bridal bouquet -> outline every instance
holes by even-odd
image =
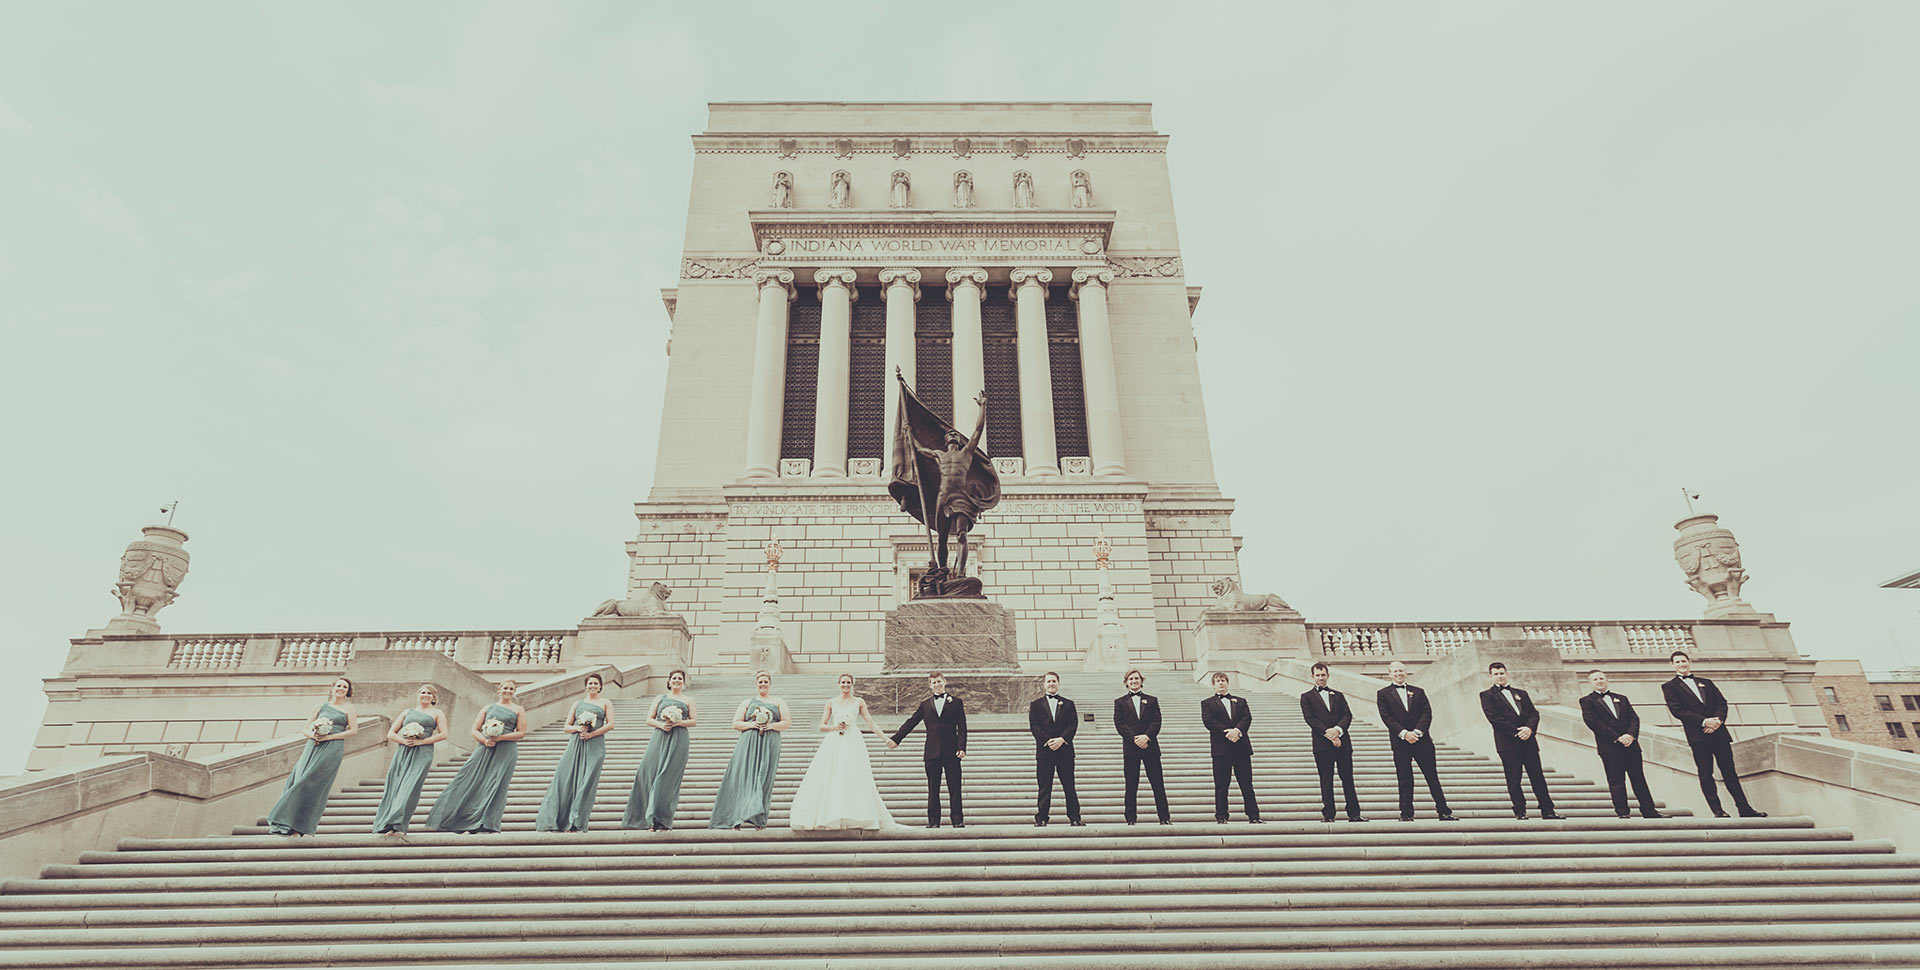
[[[597,729],[599,722],[599,714],[590,710],[576,715],[575,724],[584,733]]]
[[[755,709],[750,718],[752,722],[758,725],[763,726],[770,724],[773,719],[772,711],[765,707],[760,707]]]
[[[491,739],[499,737],[506,732],[506,726],[500,719],[489,719],[483,724],[480,732],[483,737]]]
[[[408,722],[398,733],[401,738],[409,740],[420,740],[427,737],[428,733],[424,726],[417,722]]]
[[[658,719],[663,722],[671,726],[677,724],[681,717],[679,708],[667,706],[663,705],[659,710]]]
[[[324,737],[332,734],[335,729],[334,722],[328,718],[322,717],[314,720],[309,727],[310,732],[317,737]]]

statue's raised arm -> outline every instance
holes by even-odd
[[[986,412],[985,407],[987,396],[983,388],[974,399],[978,412],[978,417],[974,431],[966,444],[964,452],[969,458],[978,452],[986,421]]]

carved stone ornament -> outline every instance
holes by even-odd
[[[851,187],[851,174],[845,170],[837,170],[832,172],[828,208],[846,208],[850,207]]]
[[[1292,608],[1281,598],[1275,594],[1249,594],[1242,591],[1239,581],[1231,576],[1214,581],[1211,588],[1217,599],[1208,611],[1239,612],[1251,612],[1269,610],[1292,612]]]
[[[1087,456],[1061,456],[1060,461],[1062,473],[1069,477],[1086,477],[1091,475],[1091,459]]]
[[[947,296],[950,303],[953,298],[955,289],[963,283],[969,283],[983,291],[990,276],[984,268],[962,267],[948,270],[944,277],[948,285]]]
[[[741,279],[750,278],[757,263],[757,258],[713,257],[683,258],[681,279]]]
[[[1112,257],[1109,261],[1109,268],[1120,278],[1142,277],[1165,278],[1184,276],[1184,271],[1181,257],[1148,256],[1146,257]]]
[[[1029,171],[1021,170],[1015,172],[1013,178],[1013,208],[1018,209],[1031,209],[1036,208],[1036,199],[1032,175]]]
[[[955,138],[952,142],[952,155],[957,159],[966,159],[971,157],[971,143],[970,139],[964,138]]]
[[[816,286],[823,288],[834,285],[839,285],[849,290],[849,300],[858,301],[858,292],[856,286],[857,274],[853,269],[836,267],[820,269],[815,272],[813,278]]]
[[[1024,475],[1024,458],[1019,456],[995,457],[993,461],[997,474],[1009,478],[1017,478]]]
[[[1680,533],[1673,542],[1676,562],[1682,570],[1688,586],[1708,600],[1704,615],[1711,617],[1754,612],[1753,607],[1740,598],[1741,589],[1748,576],[1743,567],[1738,543],[1730,531],[1717,525],[1717,515],[1701,514],[1684,519],[1674,526]]]
[[[882,468],[882,461],[877,458],[861,458],[857,459],[849,459],[849,476],[853,478],[879,478]]]
[[[600,604],[591,615],[595,617],[633,617],[669,615],[665,604],[671,595],[671,590],[662,583],[654,582],[647,591],[640,596],[626,599],[609,599]]]
[[[763,546],[768,572],[777,572],[780,566],[783,550],[779,540],[775,538],[768,541]]]
[[[1074,138],[1066,141],[1068,155],[1075,158],[1084,157],[1086,152],[1087,143],[1084,139]]]
[[[1104,287],[1114,281],[1116,274],[1109,269],[1101,269],[1084,267],[1075,269],[1070,274],[1072,285],[1068,294],[1070,299],[1077,301],[1083,286],[1092,285]]]
[[[771,208],[787,209],[793,207],[793,177],[791,173],[783,170],[774,173],[770,204]]]
[[[890,208],[903,209],[911,208],[911,195],[910,174],[904,170],[896,170],[891,173],[890,199],[889,204]]]
[[[1021,138],[1009,139],[1008,150],[1013,158],[1028,158],[1032,148],[1031,139]]]
[[[897,282],[904,285],[910,290],[912,302],[918,302],[922,294],[920,283],[922,276],[920,269],[908,267],[892,267],[883,269],[878,273],[878,280],[882,286],[882,299],[890,299],[892,288]]]
[[[974,207],[973,193],[974,187],[973,178],[970,172],[962,170],[955,173],[954,180],[954,208],[969,209]]]
[[[776,285],[785,290],[787,298],[790,303],[797,299],[798,292],[794,285],[795,276],[790,270],[780,269],[758,269],[751,273],[757,287],[765,287],[769,285]]]
[[[1016,267],[1009,272],[1009,279],[1012,284],[1009,289],[1009,297],[1017,301],[1019,290],[1025,285],[1030,282],[1044,287],[1052,281],[1053,275],[1050,269],[1029,267]]]
[[[795,158],[797,155],[797,148],[798,144],[797,139],[792,139],[780,139],[777,143],[779,157],[786,158]]]
[[[178,599],[178,588],[189,570],[190,558],[183,546],[188,537],[184,532],[167,526],[149,526],[142,529],[144,538],[133,541],[126,549],[120,562],[116,582],[109,591],[121,604],[121,614],[110,621],[106,629],[112,632],[154,633],[159,629],[153,614]]]
[[[1112,541],[1102,534],[1095,538],[1092,547],[1094,555],[1096,569],[1110,569],[1110,560],[1112,549]]]
[[[803,458],[781,458],[780,463],[780,477],[785,478],[805,478],[810,475],[811,459]]]
[[[1075,170],[1071,175],[1071,204],[1073,208],[1092,208],[1092,196],[1090,186],[1090,175],[1084,170]]]
[[[845,138],[841,138],[834,141],[835,151],[835,156],[841,158],[848,158],[852,157],[853,151],[853,143],[851,139]]]
[[[911,140],[906,138],[897,138],[892,140],[892,152],[895,158],[906,158],[911,156]]]

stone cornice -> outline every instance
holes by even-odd
[[[1098,132],[1046,132],[981,134],[965,132],[928,133],[919,132],[844,134],[820,132],[784,134],[764,133],[722,133],[693,135],[695,154],[764,154],[788,159],[804,155],[849,158],[860,154],[900,158],[915,156],[961,158],[990,155],[1024,158],[1039,155],[1082,157],[1094,154],[1165,154],[1168,136],[1157,134]]]

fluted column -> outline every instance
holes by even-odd
[[[850,368],[850,342],[851,304],[857,298],[855,271],[835,268],[818,270],[814,276],[822,303],[815,423],[813,476],[828,478],[846,477]]]
[[[946,275],[948,297],[951,303],[952,348],[951,353],[954,426],[965,432],[971,431],[978,419],[978,406],[974,399],[985,387],[983,335],[981,317],[981,304],[988,275],[984,269],[968,267],[949,270]]]
[[[789,305],[797,296],[792,271],[776,269],[755,271],[753,278],[758,289],[758,311],[754,342],[753,369],[750,388],[744,476],[751,479],[775,478],[777,473],[782,427],[785,364]]]
[[[1125,475],[1125,467],[1107,299],[1107,286],[1115,278],[1112,270],[1081,268],[1073,271],[1070,297],[1078,304],[1078,334],[1088,438],[1094,475],[1116,477]]]
[[[916,383],[916,322],[915,305],[921,297],[919,269],[910,268],[888,268],[881,271],[879,276],[886,305],[885,372],[883,379],[885,390],[885,436],[882,446],[883,466],[889,476],[892,470],[893,445],[899,402],[899,382],[894,379],[896,367],[910,385]]]
[[[1011,271],[1012,295],[1016,305],[1016,337],[1022,425],[1021,432],[1026,476],[1059,476],[1052,399],[1052,381],[1045,315],[1046,286],[1052,279],[1051,271],[1044,268],[1017,268]]]

